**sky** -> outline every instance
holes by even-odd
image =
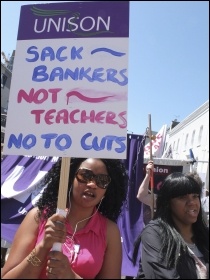
[[[149,124],[149,119],[151,116],[151,126],[152,130],[158,132],[164,124],[171,125],[172,120],[182,121],[206,102],[209,98],[209,1],[130,1],[129,22],[129,50],[128,73],[129,82],[128,85],[128,123],[127,127],[128,133],[144,135]],[[4,51],[6,56],[10,56],[16,47],[20,10],[22,5],[58,2],[72,2],[70,1],[1,1],[1,51]]]

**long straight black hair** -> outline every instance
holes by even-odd
[[[161,229],[162,247],[160,252],[167,262],[168,267],[176,266],[180,255],[180,252],[185,251],[187,254],[187,248],[185,243],[174,223],[172,217],[170,203],[171,199],[177,197],[182,196],[188,194],[197,194],[200,196],[202,190],[199,182],[189,175],[184,174],[179,172],[175,172],[167,176],[165,180],[164,180],[157,196],[156,206],[157,206],[154,218],[158,223]],[[200,251],[203,255],[206,262],[209,262],[209,230],[203,218],[202,209],[200,209],[196,222],[192,225],[194,234],[194,241],[196,245]],[[136,240],[134,244],[133,263],[136,263],[137,256],[139,247],[141,240],[141,233]]]

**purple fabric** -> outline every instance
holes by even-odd
[[[133,245],[135,240],[139,234],[142,230],[144,225],[143,222],[143,209],[142,204],[136,197],[139,187],[139,186],[143,179],[143,166],[144,144],[144,140],[143,136],[131,134],[128,134],[127,147],[127,158],[124,162],[129,176],[128,201],[127,205],[124,206],[122,213],[118,220],[118,225],[120,229],[122,239],[123,255],[122,270],[121,275],[128,276],[136,276],[138,269],[138,260],[135,267],[132,263]]]
[[[12,243],[15,234],[20,224],[27,213],[27,212],[33,208],[35,203],[40,196],[45,186],[41,182],[45,175],[51,168],[58,159],[57,157],[43,157],[21,156],[8,155],[2,160],[1,167],[1,237],[11,243]]]

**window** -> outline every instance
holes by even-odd
[[[175,150],[175,140],[173,143],[173,150]]]
[[[188,138],[189,134],[186,134],[185,142],[184,149],[186,150],[188,142]]]
[[[1,126],[5,128],[6,127],[6,123],[7,115],[5,114],[1,114]]]
[[[4,88],[5,85],[7,80],[7,76],[6,75],[2,73],[1,76],[1,88]]]
[[[191,147],[193,147],[195,136],[195,130],[193,130],[192,134],[191,143]]]
[[[201,143],[202,136],[203,132],[203,126],[201,126],[199,132],[198,141],[198,145],[202,144]]]
[[[4,137],[5,135],[2,131],[1,134],[1,144],[5,143],[4,142]]]
[[[180,139],[178,139],[177,144],[176,151],[178,152],[179,147],[179,143]]]

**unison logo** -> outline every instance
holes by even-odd
[[[55,32],[71,32],[77,35],[85,37],[92,36],[104,33],[114,33],[110,31],[110,22],[111,18],[109,16],[105,19],[100,16],[98,16],[95,18],[91,16],[80,17],[80,12],[74,12],[66,10],[44,10],[33,6],[31,9],[32,13],[39,17],[35,19],[34,28],[34,33]]]

